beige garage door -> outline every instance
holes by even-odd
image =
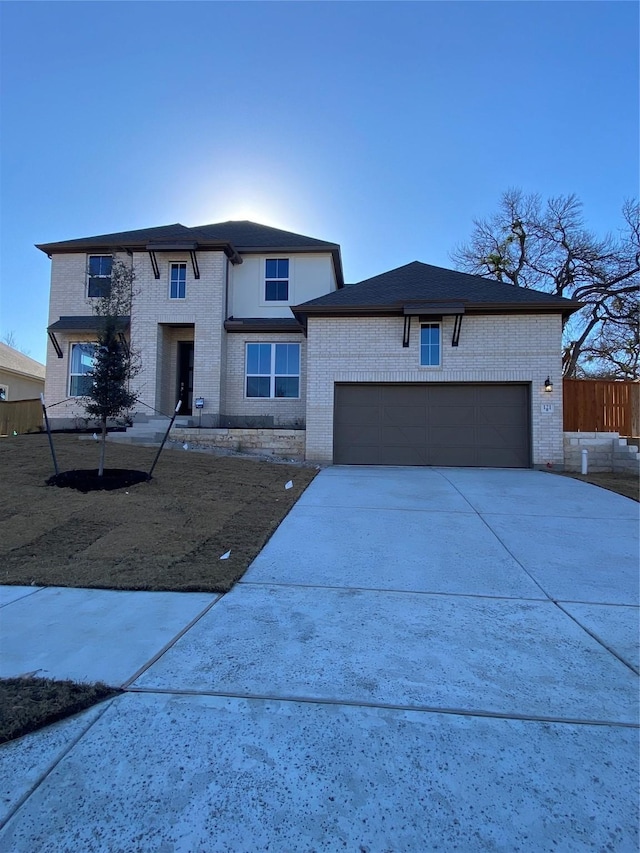
[[[531,461],[529,416],[529,386],[524,384],[336,384],[335,389],[334,428],[334,463],[341,464],[471,466],[502,467],[530,467]]]

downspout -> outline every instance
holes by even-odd
[[[229,286],[229,273],[230,259],[226,258],[225,284],[225,298],[223,324],[224,320],[228,319],[228,308]]]

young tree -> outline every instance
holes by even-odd
[[[599,238],[585,227],[581,203],[575,195],[552,198],[543,203],[538,195],[526,195],[516,188],[502,194],[497,212],[487,220],[475,220],[470,241],[457,247],[451,256],[460,269],[522,287],[534,288],[583,302],[584,306],[566,325],[563,364],[564,376],[604,374],[627,379],[638,378],[638,325],[637,302],[640,285],[640,205],[634,201],[625,202],[622,210],[623,222],[618,238],[611,235]]]
[[[114,257],[112,264],[111,279],[101,296],[96,299],[93,311],[99,319],[98,331],[93,366],[90,373],[91,385],[83,405],[88,415],[99,419],[101,424],[101,445],[98,475],[103,477],[106,445],[107,420],[124,415],[137,401],[138,395],[130,390],[130,381],[139,371],[139,366],[124,336],[124,331],[131,312],[135,274],[133,267]]]

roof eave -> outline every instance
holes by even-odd
[[[135,252],[162,251],[166,244],[159,240],[156,244],[152,241],[136,242],[120,241],[116,243],[106,243],[60,244],[56,243],[48,244],[35,244],[35,247],[50,257],[55,254],[67,254],[108,253],[116,251]],[[186,249],[182,251],[223,251],[231,259],[239,263],[239,253],[233,245],[227,241],[205,241],[196,243],[193,249]],[[167,245],[175,244],[174,240]]]
[[[386,314],[399,316],[404,314],[404,307],[408,301],[403,301],[382,305],[359,305],[355,306],[321,305],[311,305],[307,306],[303,303],[292,307],[295,316],[362,316]],[[549,303],[527,303],[523,304],[505,303],[463,303],[466,314],[507,313],[559,313],[566,317],[583,307],[584,303],[567,300],[565,304]]]

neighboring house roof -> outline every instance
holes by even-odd
[[[310,315],[369,314],[383,313],[390,314],[419,313],[420,303],[425,305],[424,313],[436,313],[439,305],[442,314],[472,312],[559,312],[566,316],[581,308],[581,303],[538,291],[518,287],[482,277],[414,261],[406,265],[293,307],[296,318],[302,322]]]
[[[327,251],[332,254],[338,287],[342,287],[344,283],[339,244],[333,243],[245,220],[205,225],[190,228],[177,223],[169,225],[43,244],[35,244],[37,248],[49,255],[81,251],[103,252],[121,249],[140,251],[184,248],[185,250],[214,249],[225,251],[230,258],[240,261],[237,253],[280,252],[304,252]]]
[[[4,343],[0,343],[0,369],[34,379],[45,380],[45,366]]]

